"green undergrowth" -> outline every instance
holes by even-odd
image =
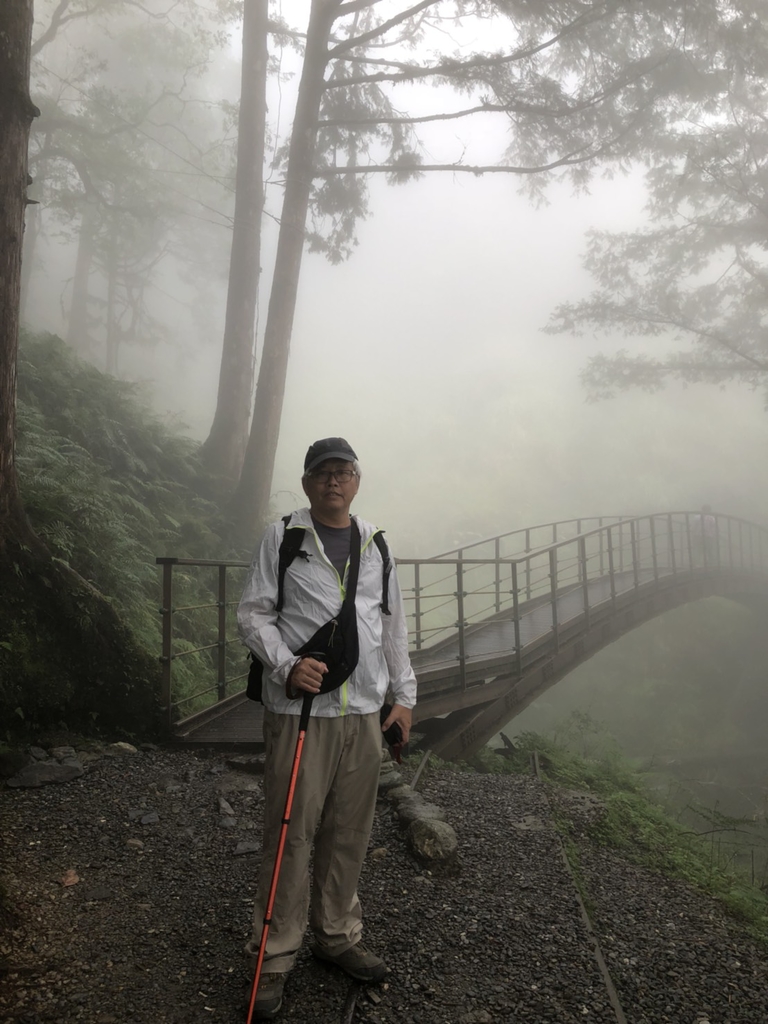
[[[671,809],[661,805],[648,791],[643,771],[624,759],[613,742],[592,749],[586,756],[539,734],[525,733],[515,737],[514,746],[501,753],[485,747],[467,763],[448,763],[432,757],[426,771],[441,769],[489,774],[532,774],[535,752],[541,777],[551,789],[555,817],[570,860],[587,905],[590,901],[580,873],[579,847],[585,841],[613,849],[629,862],[686,882],[718,899],[728,912],[760,940],[768,943],[768,897],[761,885],[762,877],[752,878],[745,852],[751,842],[765,856],[766,826],[718,815],[717,828],[695,830],[680,823]],[[557,798],[566,791],[586,792],[595,797],[598,810],[577,826],[570,814],[568,801]],[[722,853],[720,841],[725,834],[730,838],[745,837],[741,860]],[[414,756],[411,760],[415,768],[421,758]]]
[[[158,686],[161,627],[158,555],[203,558],[238,557],[223,541],[228,527],[220,515],[217,488],[200,466],[197,443],[186,436],[178,425],[164,421],[150,411],[139,386],[112,378],[77,357],[61,340],[48,334],[23,336],[18,363],[17,463],[24,506],[33,527],[60,566],[71,568],[113,607],[136,649],[152,661],[152,685]],[[0,713],[10,732],[47,727],[61,720],[72,729],[98,728],[113,719],[109,679],[91,689],[87,707],[77,706],[77,684],[66,686],[57,673],[57,664],[78,652],[61,650],[69,634],[45,616],[45,581],[19,580],[25,601],[5,602],[0,627]],[[216,641],[216,612],[192,608],[176,616],[176,654]],[[215,570],[184,569],[175,572],[174,604],[179,607],[215,602]],[[174,662],[175,695],[182,697],[210,684],[215,677],[210,654],[194,654]],[[84,596],[70,603],[72,618],[94,618],[77,624],[98,637],[104,630]],[[132,700],[128,682],[125,697]],[[190,702],[184,712],[196,709]]]

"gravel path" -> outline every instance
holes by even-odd
[[[245,1021],[242,947],[248,930],[258,855],[235,850],[259,844],[261,803],[259,776],[229,768],[224,754],[200,756],[188,751],[151,750],[134,754],[92,756],[82,777],[60,785],[0,791],[4,845],[3,882],[18,916],[1,940],[7,978],[0,999],[0,1020],[20,1024],[139,1022],[145,1024]],[[616,1021],[584,929],[573,885],[562,863],[544,792],[533,778],[470,775],[443,770],[429,773],[418,788],[442,808],[459,835],[461,871],[454,877],[431,876],[412,860],[386,801],[380,803],[361,887],[368,945],[385,957],[391,969],[388,982],[360,993],[354,1018],[356,1024],[532,1024]],[[704,895],[628,865],[606,851],[582,848],[581,866],[601,943],[630,1024],[765,1024],[768,1019],[768,951],[751,944]],[[287,985],[282,1021],[338,1024],[350,983],[336,969],[317,963],[304,951]]]

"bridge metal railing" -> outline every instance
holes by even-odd
[[[484,538],[461,545],[431,557],[437,559],[479,556],[492,545],[495,558],[512,557],[546,547],[564,540],[568,540],[605,525],[622,522],[633,517],[627,516],[614,515],[571,518],[513,530],[488,538]]]
[[[472,629],[492,619],[512,621],[512,637],[503,653],[519,666],[526,615],[533,609],[544,610],[538,628],[557,642],[565,614],[588,617],[595,606],[664,577],[726,569],[757,570],[768,567],[768,530],[737,517],[693,512],[669,512],[636,517],[590,517],[555,522],[508,532],[426,559],[397,559],[398,575],[406,606],[410,646],[417,669],[423,657],[433,657],[444,648],[446,659],[458,666],[462,687],[466,687]],[[163,557],[155,559],[161,568],[162,617],[161,694],[170,724],[242,690],[247,673],[246,653],[236,634],[235,614],[249,562]],[[183,669],[194,661],[195,671]]]
[[[732,516],[694,512],[667,512],[635,517],[609,517],[590,528],[589,520],[571,520],[572,535],[533,550],[509,555],[501,546],[511,538],[519,544],[521,531],[492,538],[430,559],[398,559],[398,574],[408,609],[410,643],[417,668],[422,662],[421,651],[433,662],[442,644],[459,669],[462,687],[466,686],[471,628],[494,618],[513,620],[513,639],[508,639],[506,653],[519,664],[525,641],[550,634],[556,646],[564,617],[584,616],[588,628],[591,610],[608,601],[615,604],[618,595],[681,573],[700,573],[723,569],[764,570],[768,561],[768,530]],[[533,608],[544,609],[536,623],[527,623],[527,636],[522,636],[523,615],[530,619]]]
[[[243,686],[247,673],[245,654],[236,631],[235,612],[243,588],[248,562],[166,557],[158,557],[155,562],[161,567],[161,604],[159,610],[162,622],[161,675],[161,699],[169,725],[224,699]]]

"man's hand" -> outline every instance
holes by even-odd
[[[290,691],[304,691],[316,695],[320,690],[324,676],[328,671],[328,666],[322,662],[310,657],[304,657],[296,663],[289,674],[287,681],[287,687],[290,697]]]
[[[396,704],[394,704],[389,715],[381,725],[382,732],[385,732],[391,725],[395,723],[399,724],[402,735],[402,744],[408,743],[412,720],[412,709]]]

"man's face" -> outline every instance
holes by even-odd
[[[335,518],[348,512],[351,504],[359,489],[359,479],[354,471],[352,462],[338,459],[328,459],[313,469],[309,475],[302,478],[302,486],[309,500],[311,511],[322,520],[323,514]]]

